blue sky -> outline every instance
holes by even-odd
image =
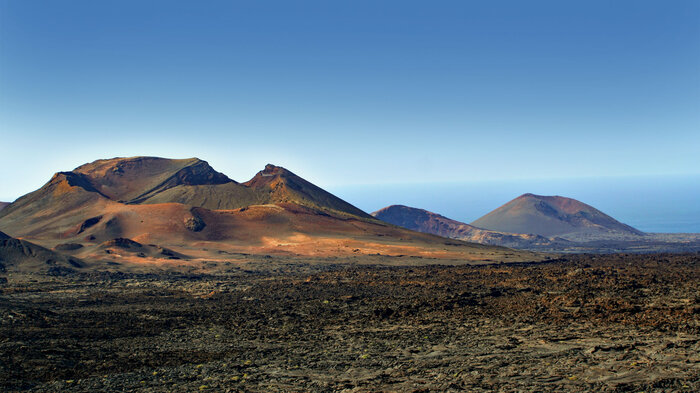
[[[268,162],[285,166],[321,186],[336,187],[356,185],[624,176],[700,174],[700,1],[294,1],[16,1],[0,0],[0,200],[11,200],[44,184],[56,170],[69,170],[87,161],[117,156],[150,155],[178,158],[198,156],[236,180],[245,181]]]

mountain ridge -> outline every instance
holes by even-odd
[[[508,233],[488,230],[448,218],[439,214],[422,209],[399,205],[391,205],[370,214],[374,217],[386,222],[409,229],[460,240],[485,244],[526,249],[552,245],[555,241],[539,235]]]
[[[250,205],[292,202],[333,214],[373,219],[367,213],[297,176],[287,169],[269,164],[246,183],[239,183],[216,171],[205,161],[197,158],[183,159],[170,159],[138,156],[98,160],[79,166],[74,171],[58,172],[41,188],[18,199],[9,210],[0,213],[0,217],[9,215],[16,210],[50,196],[64,196],[69,193],[68,201],[79,198],[83,191],[91,194],[82,198],[100,198],[126,204],[147,204],[178,203],[217,210],[242,208]],[[86,202],[82,199],[75,204]]]
[[[98,160],[78,167],[71,172],[85,176],[96,190],[111,199],[126,203],[138,203],[157,193],[179,185],[214,185],[234,182],[225,175],[214,170],[207,162],[197,158],[181,159],[168,159],[157,157],[122,157],[104,160]]]
[[[129,157],[94,161],[67,172],[58,172],[42,187],[22,197],[0,212],[0,230],[79,258],[142,266],[147,262],[162,265],[195,263],[199,261],[225,260],[237,253],[324,257],[330,256],[389,255],[458,260],[462,261],[499,259],[512,260],[540,259],[535,253],[513,253],[509,249],[455,241],[388,225],[284,168],[269,164],[246,183],[239,183],[216,171],[198,158],[175,160],[152,157]]]

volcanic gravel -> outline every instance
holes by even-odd
[[[546,263],[517,265],[396,267],[345,265],[277,265],[269,259],[219,275],[93,273],[58,276],[13,276],[0,287],[0,391],[144,391],[148,392],[199,391],[349,391],[700,391],[700,254],[660,255],[577,255]]]

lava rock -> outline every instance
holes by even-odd
[[[196,216],[191,217],[185,218],[184,223],[185,228],[189,230],[194,232],[198,232],[202,230],[206,227],[206,223],[200,218]]]

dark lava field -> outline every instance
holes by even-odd
[[[0,391],[56,392],[60,391],[231,392],[240,391],[283,392],[378,391],[419,392],[444,391],[700,391],[700,254],[695,254],[617,255],[579,255],[545,263],[478,266],[389,267],[385,266],[280,264],[268,260],[244,265],[220,275],[85,273],[14,276],[0,286]]]

